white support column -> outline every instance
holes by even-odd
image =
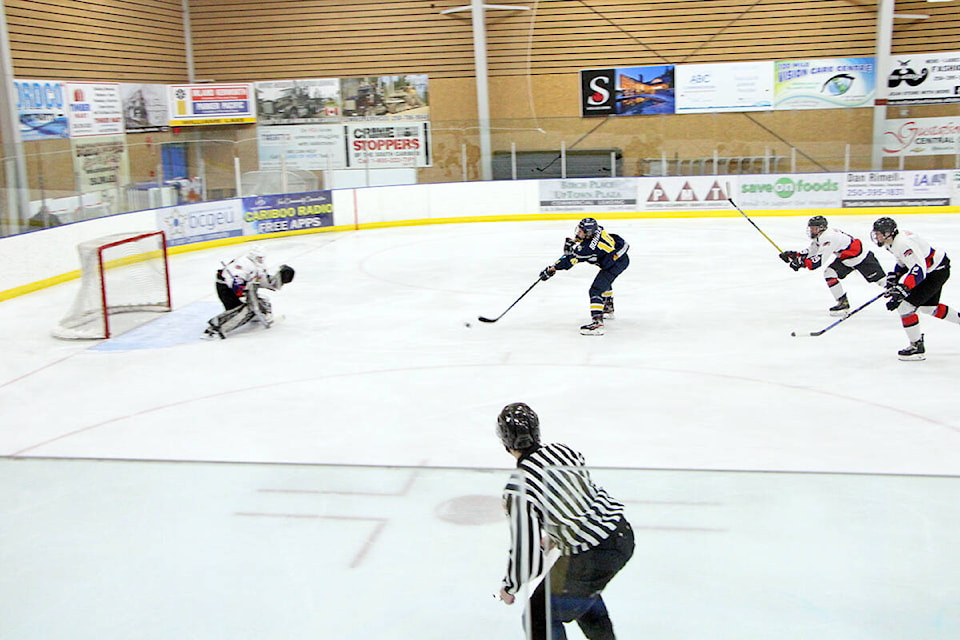
[[[877,11],[877,28],[875,58],[875,75],[876,79],[875,104],[873,114],[873,128],[871,158],[872,169],[878,170],[882,169],[883,155],[883,137],[886,127],[887,97],[888,96],[886,75],[889,65],[893,26],[895,0],[878,0]]]
[[[481,0],[471,0],[471,5],[442,10],[440,14],[447,14],[471,10],[474,48],[476,88],[480,154],[481,169],[480,173],[481,179],[487,181],[492,180],[492,158],[490,136],[490,125],[487,56],[485,18],[485,11],[490,9],[507,10],[529,10],[529,7],[523,6],[484,4]]]
[[[26,163],[20,131],[14,82],[14,75],[4,3],[0,0],[0,77],[0,137],[3,141],[2,153],[7,195],[7,209],[0,214],[0,235],[19,233],[27,224],[30,216],[29,197]],[[6,222],[10,222],[8,230]]]

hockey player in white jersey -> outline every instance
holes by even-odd
[[[206,339],[224,339],[227,333],[235,330],[253,320],[261,323],[265,328],[269,328],[273,321],[272,306],[269,300],[260,293],[260,289],[279,290],[283,285],[292,281],[295,273],[292,267],[282,264],[272,276],[266,271],[264,252],[257,246],[253,246],[243,255],[222,264],[216,275],[216,288],[218,296],[224,307],[224,311],[209,321],[202,337]]]
[[[950,260],[943,251],[935,249],[924,239],[912,232],[898,229],[895,221],[888,217],[882,217],[874,222],[871,238],[878,246],[886,248],[897,260],[894,269],[886,278],[887,309],[898,313],[911,345],[898,351],[900,360],[925,360],[924,337],[919,328],[918,311],[960,325],[960,314],[957,309],[940,303],[942,289],[950,275]]]
[[[837,303],[829,309],[830,315],[841,316],[849,311],[850,305],[840,281],[856,269],[869,282],[876,282],[881,284],[885,274],[883,269],[873,252],[868,249],[864,249],[862,241],[838,229],[829,227],[825,216],[819,215],[810,218],[808,222],[808,233],[811,243],[808,248],[800,251],[783,251],[779,257],[795,271],[804,268],[811,270],[817,270],[825,260],[834,259],[825,267],[823,275],[828,288]]]

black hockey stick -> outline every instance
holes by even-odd
[[[728,197],[730,204],[739,211],[741,215],[747,219],[755,229],[759,232],[777,249],[778,253],[783,253],[782,249],[764,232],[759,228],[756,224],[732,199]],[[729,193],[729,186],[728,191]]]
[[[846,320],[866,307],[885,295],[887,291],[884,291],[834,322],[823,329],[818,331],[805,333],[806,332],[791,332],[791,336],[796,337],[812,337],[819,336]]]
[[[540,282],[539,278],[522,294],[505,310],[500,315],[495,318],[489,318],[482,316],[477,317],[479,321],[487,323],[493,323],[499,320],[525,296]]]

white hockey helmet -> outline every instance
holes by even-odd
[[[258,265],[263,265],[265,260],[265,253],[260,245],[254,244],[249,247],[246,255],[249,260]]]

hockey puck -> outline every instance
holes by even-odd
[[[791,336],[793,337],[797,337],[795,336],[797,335],[795,331],[793,332],[791,332]]]
[[[464,325],[467,328],[471,328],[471,323],[469,322],[465,322]]]

